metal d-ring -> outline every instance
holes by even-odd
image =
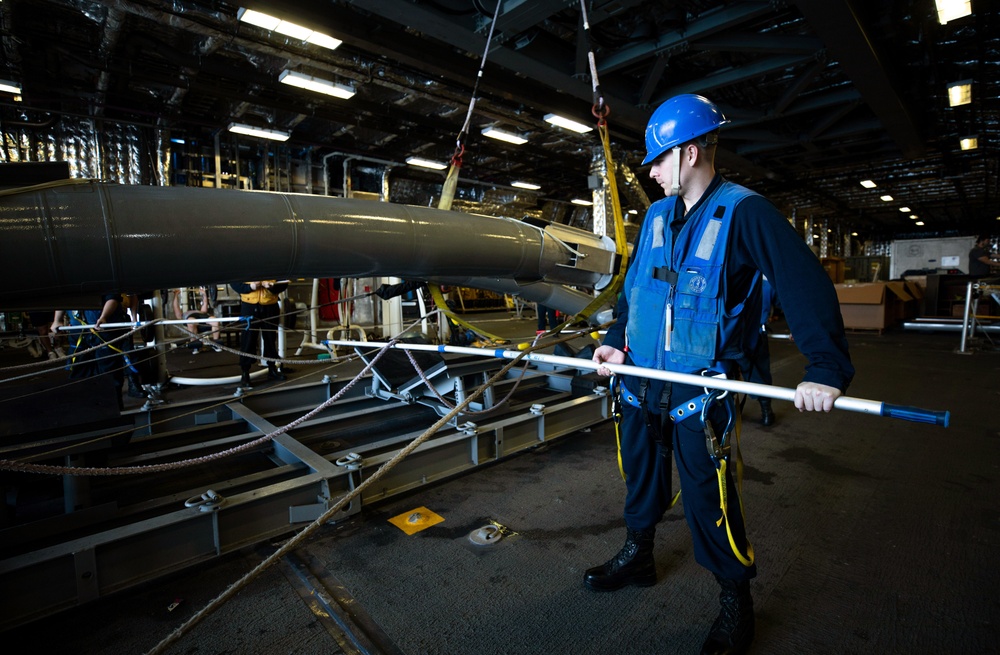
[[[201,512],[215,511],[225,502],[225,498],[213,490],[209,489],[199,496],[194,496],[185,501],[185,508],[198,507]]]

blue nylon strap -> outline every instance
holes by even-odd
[[[707,393],[685,402],[670,410],[669,415],[671,419],[677,422],[684,420],[694,415],[700,415],[701,411],[711,394]]]

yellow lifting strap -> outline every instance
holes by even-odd
[[[427,284],[432,298],[436,306],[449,320],[490,340],[495,343],[507,343],[509,340],[489,333],[467,322],[460,318],[447,306],[440,286],[433,284]]]
[[[619,265],[610,282],[576,317],[584,320],[605,304],[615,304],[617,295],[621,287],[628,264],[628,250],[624,226],[624,220],[619,199],[608,131],[605,117],[608,112],[606,106],[604,115],[598,114],[596,106],[594,112],[598,117],[598,128],[604,151],[607,172],[608,188],[610,193],[613,217],[615,249]]]
[[[723,514],[717,522],[717,526],[721,526],[725,522],[727,534],[732,551],[737,558],[744,566],[749,567],[754,563],[754,551],[748,537],[746,537],[747,553],[745,557],[740,551],[734,540],[728,517],[728,501],[727,486],[725,481],[727,466],[726,458],[720,458],[717,466],[717,470],[720,498],[720,508]],[[741,413],[737,407],[736,426],[734,430],[734,435],[735,442],[732,450],[735,454],[736,466],[736,482],[739,493],[740,505],[739,509],[744,520],[745,527],[745,515],[742,498],[742,483],[743,465],[742,458],[739,448],[739,436],[741,425]]]
[[[495,342],[505,343],[507,340],[478,328],[458,317],[446,304],[443,293],[439,285],[433,284],[428,284],[429,291],[437,309],[450,320],[459,325]],[[442,194],[438,204],[438,209],[450,210],[455,195],[461,162],[461,155],[457,154],[453,160],[445,181],[442,187]]]
[[[464,150],[463,138],[467,133],[477,98],[478,87],[484,73],[484,69],[491,46],[495,27],[501,10],[502,2],[498,2],[490,26],[476,79],[471,96],[464,124],[459,133],[456,140],[456,148],[452,158],[450,168],[442,187],[442,192],[437,209],[450,210],[455,196]],[[440,286],[435,284],[428,284],[431,295],[438,310],[453,322],[477,333],[495,342],[506,343],[505,339],[490,334],[460,319],[450,309],[445,302]]]

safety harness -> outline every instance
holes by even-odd
[[[729,519],[728,493],[726,476],[732,456],[735,451],[736,482],[739,495],[741,515],[745,516],[742,500],[743,461],[739,447],[739,436],[741,428],[741,414],[732,395],[727,391],[703,388],[703,394],[673,407],[669,411],[661,413],[661,423],[659,430],[664,447],[671,449],[672,423],[691,420],[694,416],[702,424],[707,452],[715,466],[718,480],[721,516],[715,525],[721,527],[724,522],[732,552],[743,565],[749,567],[754,563],[754,551],[748,537],[746,554],[741,553],[734,539]],[[618,464],[623,481],[627,479],[622,460],[620,430],[623,402],[646,412],[647,428],[654,416],[645,409],[645,393],[648,380],[643,380],[638,394],[632,393],[615,375],[612,381],[612,417],[615,428]],[[710,408],[717,404],[724,409],[727,417],[725,425],[720,434],[708,415]],[[672,509],[679,500],[681,492],[677,491],[667,509]],[[711,371],[703,371],[702,375],[726,377]],[[664,400],[669,404],[669,391],[664,391]]]
[[[110,342],[105,339],[103,333],[91,326],[88,331],[80,330],[71,346],[71,353],[67,367],[70,371],[77,364],[78,352],[84,348],[84,335],[88,333],[101,345],[122,356],[125,366],[130,372],[138,375],[139,371],[134,365],[129,357],[128,352],[118,347],[114,342]],[[71,325],[77,325],[84,326],[88,325],[84,318],[76,310],[71,310],[68,314],[68,318]],[[95,359],[99,356],[95,355]]]

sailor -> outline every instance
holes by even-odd
[[[775,206],[761,196],[718,175],[714,164],[720,127],[728,122],[716,105],[704,97],[686,94],[674,97],[655,110],[646,128],[646,164],[652,164],[650,176],[668,196],[652,204],[647,212],[616,309],[617,320],[593,355],[595,363],[627,364],[690,374],[736,377],[738,364],[759,337],[762,274],[773,284],[797,345],[808,360],[803,381],[796,387],[794,405],[801,411],[830,411],[854,375],[835,289],[819,261]],[[685,515],[692,537],[696,561],[714,574],[720,586],[720,611],[703,645],[702,654],[745,653],[754,638],[754,616],[749,582],[756,574],[752,547],[746,536],[740,491],[733,478],[739,448],[732,445],[735,405],[733,398],[704,388],[623,376],[621,382],[620,458],[626,482],[625,519],[626,541],[617,556],[585,572],[584,585],[594,591],[613,591],[629,585],[650,586],[657,582],[653,548],[656,526],[672,504],[672,458],[676,458]],[[608,376],[611,370],[599,366],[598,373]]]
[[[288,288],[289,281],[262,280],[254,281],[229,283],[233,290],[241,295],[241,316],[248,321],[247,328],[241,335],[241,355],[240,359],[241,377],[239,387],[251,389],[250,370],[256,358],[258,340],[262,343],[262,355],[267,360],[268,378],[274,380],[285,380],[286,376],[277,366],[275,361],[278,357],[277,344],[277,331],[279,327],[280,308],[278,303],[280,294]]]

